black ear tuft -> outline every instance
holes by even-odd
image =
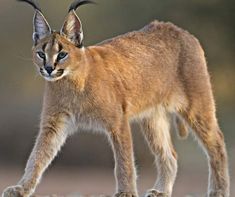
[[[67,17],[61,30],[61,34],[63,35],[76,46],[78,47],[82,47],[83,35],[82,26],[81,22],[79,18],[76,14],[75,11],[79,6],[87,4],[94,4],[96,3],[90,0],[76,0],[70,5],[69,9],[69,13]]]
[[[36,10],[40,11],[41,13],[41,10],[39,6],[38,6],[36,2],[29,0],[16,0],[20,2],[25,2],[29,4]]]
[[[39,40],[51,34],[51,29],[48,23],[42,13],[41,10],[35,1],[31,0],[16,0],[20,2],[25,2],[29,4],[35,9],[35,13],[33,21],[33,31],[34,29],[33,36],[33,40],[35,45],[37,44]]]
[[[87,4],[96,4],[96,3],[90,0],[76,0],[70,5],[69,10],[69,12],[73,10],[76,10],[79,6]]]

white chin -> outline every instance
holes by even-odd
[[[63,76],[59,76],[61,77],[52,78],[54,77],[44,77],[45,80],[48,81],[52,82],[57,81],[63,78]]]
[[[59,80],[66,76],[68,73],[69,72],[64,72],[61,76],[57,77],[50,76],[52,77],[48,76],[43,76],[46,81],[54,82]]]

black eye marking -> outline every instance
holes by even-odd
[[[58,61],[63,59],[69,54],[65,52],[60,52],[57,57],[57,59]]]
[[[43,43],[42,49],[44,53],[47,45],[47,44],[46,42],[44,45]]]
[[[41,59],[45,60],[46,58],[46,57],[45,53],[44,53],[40,51],[36,53],[38,54],[38,55]]]
[[[63,48],[62,44],[59,43],[58,46],[59,44],[59,52],[61,52]]]

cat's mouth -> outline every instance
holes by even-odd
[[[41,76],[45,78],[48,81],[56,81],[63,78],[68,72],[64,69],[57,69],[53,70],[50,74],[43,68],[40,68],[40,72]]]

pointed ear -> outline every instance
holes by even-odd
[[[33,40],[35,45],[37,44],[39,40],[46,37],[47,36],[51,34],[51,29],[48,23],[43,15],[40,11],[36,10],[33,21]]]
[[[71,10],[66,18],[66,19],[63,26],[61,30],[61,35],[63,35],[71,42],[75,45],[79,47],[83,46],[82,45],[83,37],[82,25],[80,20],[76,14],[74,10]]]

